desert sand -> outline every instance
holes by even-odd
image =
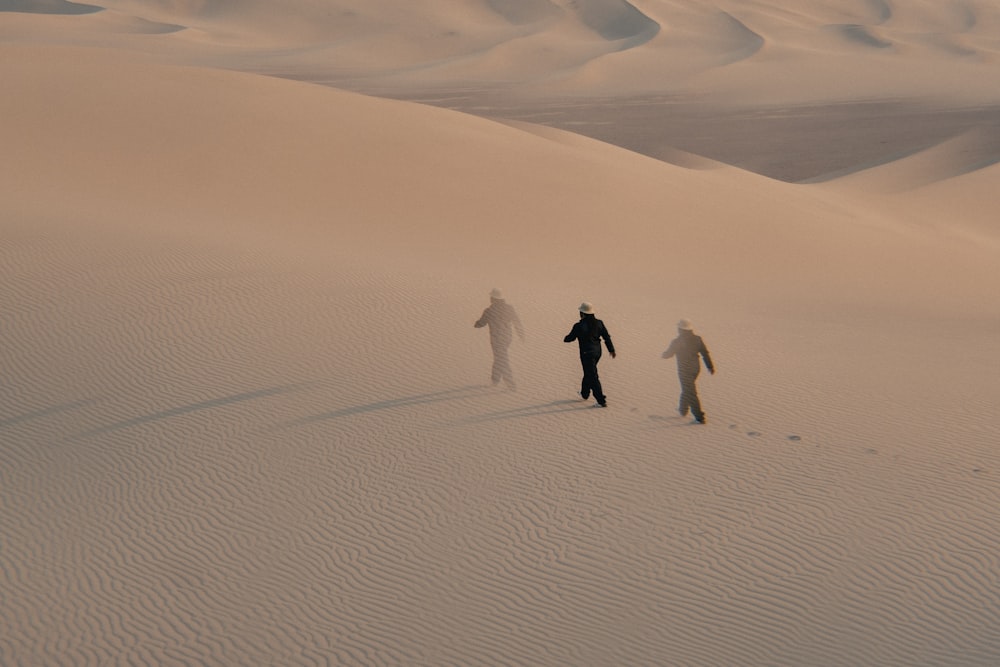
[[[1000,231],[995,191],[1000,178],[1000,1],[805,0],[801,3],[585,0],[292,0],[288,2],[0,0],[0,628],[0,665],[1000,665],[1000,309]],[[578,350],[563,341],[583,300],[593,302],[619,353],[599,363],[609,408],[579,400]],[[709,346],[718,372],[698,379],[707,425],[679,417],[676,364],[660,358],[685,316]],[[500,287],[527,329],[510,351],[517,391],[491,385],[489,336],[472,325]]]

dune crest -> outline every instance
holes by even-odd
[[[578,0],[567,5],[589,27],[606,40],[613,41],[626,40],[629,48],[650,40],[659,31],[660,26],[626,0]]]
[[[884,164],[875,166],[833,179],[831,183],[848,188],[862,189],[872,192],[904,192],[987,168],[1000,162],[1000,126],[977,128],[911,155],[894,159]]]
[[[447,88],[477,85],[536,94],[552,93],[586,95],[598,85],[606,92],[637,94],[704,94],[710,89],[721,101],[735,96],[754,101],[801,102],[890,97],[961,97],[967,102],[999,101],[1000,81],[997,41],[991,35],[1000,21],[1000,9],[995,2],[891,5],[885,2],[829,3],[811,0],[791,8],[771,0],[752,5],[719,0],[708,3],[684,0],[667,4],[603,0],[569,1],[421,0],[401,4],[380,0],[364,3],[291,0],[279,14],[265,1],[142,2],[118,0],[106,4],[108,12],[152,23],[188,27],[171,41],[123,36],[117,47],[187,60],[183,53],[193,53],[202,64],[254,71],[295,72],[295,78],[308,78],[358,90],[406,90],[415,86]],[[91,25],[81,20],[73,25],[32,24],[54,43],[84,40]],[[7,0],[5,7],[62,12],[83,5]],[[973,78],[980,82],[976,87],[960,83]]]
[[[993,126],[978,128],[913,154],[826,181],[816,186],[856,200],[915,226],[935,229],[940,233],[961,237],[974,244],[986,247],[1000,248],[1000,229],[990,195],[1000,171],[1000,128]]]

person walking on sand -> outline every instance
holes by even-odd
[[[696,386],[696,380],[700,372],[701,359],[711,374],[715,372],[714,365],[707,348],[701,337],[694,334],[691,322],[686,319],[682,319],[677,323],[678,335],[663,353],[661,358],[668,359],[676,356],[678,374],[681,387],[681,392],[678,410],[681,416],[687,416],[689,409],[698,424],[706,424],[706,416],[701,406]]]
[[[607,407],[606,397],[603,392],[598,373],[597,366],[602,354],[601,341],[602,337],[612,359],[617,356],[610,336],[603,322],[595,317],[593,305],[584,301],[579,307],[580,319],[574,325],[571,331],[563,340],[568,343],[578,340],[583,375],[580,393],[582,399],[587,400],[592,393],[599,407]]]
[[[501,291],[495,288],[490,293],[491,304],[483,312],[481,317],[474,324],[475,328],[489,327],[490,339],[493,355],[493,363],[491,375],[492,384],[497,385],[502,379],[510,390],[516,389],[509,360],[509,348],[512,342],[514,329],[523,342],[524,334],[522,324],[513,306],[506,302]]]

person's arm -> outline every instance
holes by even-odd
[[[715,371],[714,365],[708,350],[703,341],[701,345],[700,353],[707,369],[709,370],[710,374],[714,375]]]
[[[569,343],[577,340],[578,335],[579,322],[573,326],[570,333],[564,337],[564,342]]]
[[[670,344],[666,350],[662,353],[661,357],[664,359],[669,359],[675,356],[676,352],[677,339],[674,339]]]
[[[605,344],[612,358],[616,358],[616,352],[612,341],[609,333],[604,325],[602,323],[601,332],[601,336],[604,338]]]
[[[487,325],[488,321],[488,315],[490,311],[488,308],[483,311],[481,318],[475,322],[474,327],[477,328],[481,328]]]

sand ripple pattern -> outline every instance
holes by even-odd
[[[874,664],[991,665],[1000,658],[1000,532],[994,519],[1000,463],[987,430],[948,428],[960,445],[908,447],[905,420],[875,427],[851,423],[852,399],[802,401],[813,413],[749,404],[737,362],[753,351],[720,348],[734,396],[705,386],[713,421],[705,430],[670,415],[671,369],[626,357],[603,365],[613,408],[599,411],[571,398],[578,370],[549,293],[513,288],[534,343],[513,349],[520,392],[487,387],[488,345],[471,324],[481,304],[470,304],[466,285],[425,283],[352,265],[287,261],[276,249],[242,252],[188,239],[87,234],[9,223],[0,248],[3,370],[0,392],[0,522],[4,600],[0,663],[7,665],[204,665]],[[812,390],[809,376],[793,387],[758,371],[776,405],[792,405]],[[469,340],[469,345],[412,347],[415,322],[422,340]],[[622,349],[654,348],[658,342],[622,335]]]

